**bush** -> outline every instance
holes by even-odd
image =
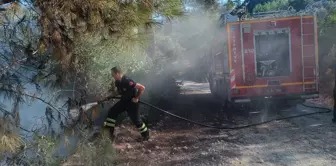
[[[108,132],[104,129],[102,133],[103,135],[102,139],[100,139],[98,143],[94,144],[89,144],[85,141],[81,141],[77,144],[77,148],[72,156],[68,158],[64,165],[86,165],[90,166],[99,165],[113,165],[115,160],[116,155],[116,151],[108,136]]]

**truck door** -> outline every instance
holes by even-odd
[[[263,40],[257,40],[256,42],[256,37],[251,29],[251,23],[242,23],[240,27],[240,41],[242,57],[242,77],[244,85],[254,85],[257,77],[258,77],[258,71],[257,73],[258,65],[257,60],[255,56],[255,54],[259,54],[255,51],[258,51],[257,46],[262,45],[264,46],[259,48],[271,48],[266,45],[273,42],[266,41],[268,40],[272,40],[271,38],[267,38]]]

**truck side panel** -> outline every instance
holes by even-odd
[[[318,83],[317,46],[316,24],[313,16],[304,16],[302,17],[294,17],[269,20],[261,20],[241,22],[231,23],[227,25],[228,39],[228,45],[229,65],[230,71],[234,71],[236,87],[231,92],[232,97],[248,97],[273,95],[297,94],[318,92],[317,83]],[[268,33],[272,34],[278,33],[282,40],[260,44],[262,47],[272,43],[280,44],[286,44],[286,38],[288,38],[288,55],[290,71],[288,75],[269,77],[260,77],[257,71],[256,49],[258,49],[256,43],[259,34]],[[271,50],[271,54],[276,54],[278,51]]]
[[[241,40],[239,36],[240,32],[240,25],[238,24],[227,24],[228,43],[229,67],[230,73],[234,72],[235,73],[242,73],[242,68],[238,66],[242,66],[241,59],[241,44]],[[234,78],[233,79],[235,80],[231,80],[231,82],[235,82],[236,86],[238,81],[242,79],[242,75],[240,74],[235,74]]]

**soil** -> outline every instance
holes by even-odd
[[[336,125],[331,122],[332,116],[331,112],[326,114],[318,114],[291,119],[273,122],[253,127],[237,130],[219,130],[206,128],[194,125],[167,115],[161,122],[154,126],[150,126],[151,141],[139,143],[134,140],[140,136],[135,127],[126,125],[117,128],[118,134],[115,147],[118,155],[116,163],[121,166],[132,165],[136,166],[181,165],[199,166],[216,165],[250,166],[261,165],[278,166],[287,165],[318,166],[316,165],[332,166],[336,165]],[[221,104],[216,102],[210,93],[206,84],[186,82],[183,87],[184,91],[168,111],[196,121],[212,125],[233,125],[225,116],[225,110],[221,110]],[[244,124],[260,122],[277,117],[282,117],[307,113],[321,110],[314,108],[305,107],[298,104],[288,104],[284,107],[283,103],[278,106],[279,111],[274,112],[274,110],[250,112],[248,117],[240,110],[234,110],[234,118],[236,124]],[[322,105],[326,99],[319,100],[312,100],[309,104]]]

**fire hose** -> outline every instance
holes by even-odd
[[[146,105],[153,108],[158,111],[162,112],[178,119],[186,121],[190,123],[209,128],[218,129],[235,130],[247,128],[264,124],[269,123],[274,121],[278,121],[283,120],[296,118],[306,116],[317,114],[329,113],[332,112],[332,109],[327,108],[323,107],[313,106],[306,105],[302,103],[298,103],[302,105],[302,106],[311,108],[318,109],[327,110],[325,111],[320,111],[309,113],[298,115],[286,117],[278,118],[261,122],[259,123],[255,123],[246,125],[236,126],[230,127],[232,126],[214,126],[205,124],[195,121],[179,116],[163,109],[143,101],[139,101],[139,103]],[[101,104],[102,108],[105,105],[101,102],[94,102],[92,103],[91,103],[81,106],[81,109],[85,111],[89,110],[91,108],[96,105]],[[35,132],[33,131],[32,131],[20,126],[20,129],[27,132]],[[120,99],[120,97],[111,97],[111,99]]]
[[[191,120],[177,115],[158,107],[151,104],[143,101],[139,101],[139,103],[146,105],[153,108],[158,111],[162,112],[178,119],[186,121],[190,123],[205,127],[209,128],[218,129],[235,130],[247,128],[264,124],[269,123],[274,121],[278,121],[283,120],[296,118],[306,116],[317,114],[329,113],[332,112],[332,109],[326,108],[325,107],[311,106],[302,103],[298,103],[305,107],[317,109],[327,110],[325,111],[320,111],[309,113],[298,115],[291,116],[278,118],[265,121],[259,123],[255,123],[246,125],[236,126],[230,127],[232,126],[215,126],[209,125]],[[120,99],[120,97],[111,97],[111,99]],[[96,102],[99,103],[101,102]]]

